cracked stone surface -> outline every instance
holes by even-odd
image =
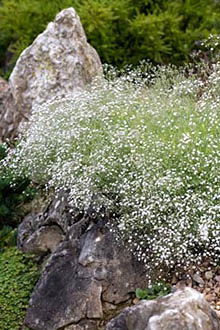
[[[18,229],[18,247],[24,251],[39,254],[48,254],[47,261],[40,278],[33,292],[25,318],[25,325],[34,330],[56,330],[60,329],[71,330],[91,330],[100,328],[104,318],[108,318],[123,307],[131,304],[131,292],[135,290],[137,286],[144,285],[146,279],[142,264],[136,261],[130,252],[122,246],[115,244],[115,239],[106,224],[106,220],[98,216],[90,218],[90,213],[80,214],[70,209],[65,195],[60,195],[40,214],[27,216]],[[60,236],[52,250],[50,240],[51,238],[53,242],[53,231],[55,227]],[[46,230],[48,240],[44,239]]]
[[[22,128],[22,123],[28,120],[34,106],[42,104],[56,97],[64,97],[73,93],[76,89],[85,87],[85,85],[91,82],[95,76],[101,74],[102,70],[100,59],[95,49],[87,43],[86,36],[78,16],[73,8],[69,8],[63,10],[58,14],[53,22],[49,23],[45,31],[37,37],[31,45],[23,51],[19,58],[9,79],[9,86],[7,99],[2,106],[0,104],[0,140],[4,140],[15,137]]]

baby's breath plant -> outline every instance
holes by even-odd
[[[108,208],[115,216],[110,224],[116,235],[117,241],[126,243],[138,258],[144,262],[149,272],[171,270],[207,259],[217,262],[219,258],[220,242],[220,129],[220,67],[217,62],[213,67],[213,72],[205,83],[198,75],[186,74],[171,67],[162,67],[156,71],[152,68],[146,74],[141,70],[134,71],[131,69],[118,76],[113,70],[106,79],[96,81],[88,88],[62,100],[56,100],[36,108],[17,148],[8,159],[13,170],[58,191],[67,189],[72,205],[85,210],[91,205],[98,211]],[[203,93],[198,100],[197,94],[203,86]]]

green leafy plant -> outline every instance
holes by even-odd
[[[0,330],[17,330],[21,329],[25,313],[32,290],[39,276],[38,271],[38,266],[34,261],[32,256],[28,256],[23,254],[17,249],[15,247],[11,247],[6,250],[0,254]]]
[[[136,297],[141,300],[143,299],[148,300],[155,299],[159,297],[167,295],[170,293],[171,293],[171,287],[170,285],[165,283],[166,282],[158,282],[143,290],[139,288],[136,289],[135,294],[136,292]]]

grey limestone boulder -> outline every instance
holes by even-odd
[[[214,312],[206,301],[202,294],[191,288],[185,288],[176,292],[165,297],[159,298],[157,300],[143,301],[136,305],[125,309],[121,314],[107,324],[105,330],[181,330],[220,330],[220,325],[216,313]]]
[[[4,107],[4,111],[0,112],[0,139],[3,140],[16,136],[21,129],[23,122],[29,119],[32,110],[35,105],[42,104],[56,97],[63,97],[74,92],[77,88],[82,88],[93,80],[93,78],[102,72],[102,66],[98,55],[94,48],[88,44],[82,25],[78,16],[73,8],[69,8],[63,10],[58,14],[53,22],[49,23],[45,31],[34,40],[33,44],[22,52],[9,79],[10,99],[10,104]]]
[[[25,318],[25,325],[32,330],[56,330],[60,329],[71,330],[94,330],[102,327],[106,319],[109,319],[124,307],[131,305],[133,293],[137,287],[146,283],[146,279],[143,265],[135,260],[131,253],[124,247],[116,244],[112,233],[106,223],[107,219],[95,214],[92,209],[83,214],[78,212],[69,206],[66,194],[62,194],[51,202],[47,208],[39,214],[26,217],[18,230],[18,246],[24,251],[45,255],[47,260],[40,278],[33,292]]]

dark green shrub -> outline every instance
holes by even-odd
[[[26,178],[20,177],[14,175],[12,170],[7,167],[5,167],[0,163],[1,168],[0,171],[0,231],[4,225],[8,225],[12,227],[16,227],[19,219],[22,214],[23,216],[23,212],[20,207],[26,202],[32,199],[36,194],[36,189],[30,185],[30,181]],[[5,145],[0,145],[0,161],[4,159],[7,154]]]
[[[33,262],[33,257],[22,254],[19,250],[14,247],[8,249],[3,253],[0,254],[0,330],[16,330],[20,329],[23,321],[24,316],[32,290],[38,278],[38,269],[37,264]]]
[[[2,144],[0,144],[0,160],[1,160],[6,157],[7,153],[6,150],[6,146]]]
[[[3,226],[0,230],[0,253],[2,252],[8,247],[16,246],[17,236],[17,230],[7,225],[3,225]]]
[[[129,63],[136,64],[143,59],[149,59],[156,63],[169,63],[180,64],[187,60],[192,49],[196,48],[195,42],[207,37],[211,33],[220,33],[220,3],[212,0],[176,0],[172,1],[132,0],[51,0],[47,1],[41,0],[2,0],[0,7],[0,65],[4,67],[6,50],[12,53],[11,69],[22,50],[29,45],[38,34],[44,30],[48,22],[54,19],[57,12],[64,8],[72,6],[77,10],[86,32],[89,42],[97,49],[103,63],[110,63],[119,66]]]

